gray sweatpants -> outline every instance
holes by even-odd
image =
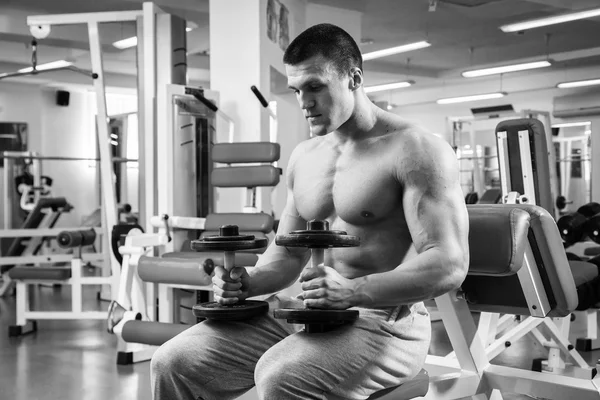
[[[188,329],[161,346],[153,356],[151,363],[153,394],[154,400],[220,400],[235,399],[256,385],[260,400],[365,399],[373,392],[411,380],[421,369],[428,351],[431,334],[429,314],[422,303],[385,309],[372,309],[356,308],[361,316],[353,323],[325,333],[304,333],[302,325],[288,324],[285,320],[273,319],[272,310],[279,308],[304,308],[301,300],[280,295],[268,297],[270,312],[247,321],[226,322],[218,321],[204,321]]]

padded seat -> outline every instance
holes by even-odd
[[[162,258],[156,257],[149,257],[145,256],[141,257],[138,263],[138,274],[143,281],[170,284],[178,284],[196,286],[204,286],[212,284],[211,276],[203,271],[202,264],[209,259],[213,260],[214,265],[224,265],[224,257],[223,252],[174,252],[163,254]],[[258,255],[253,253],[235,252],[235,265],[244,266],[253,266],[258,259]]]
[[[14,280],[66,280],[71,278],[71,269],[62,267],[15,267],[9,271],[9,276]]]
[[[382,400],[406,400],[413,399],[417,397],[421,397],[427,395],[429,384],[429,376],[426,370],[422,369],[413,379],[401,385],[379,391],[368,397],[368,400],[373,400],[377,399]]]
[[[199,261],[201,260],[212,259],[215,265],[224,265],[224,252],[172,252],[163,254],[161,258],[173,258],[189,260],[195,260]],[[258,259],[258,254],[249,252],[237,251],[235,254],[235,265],[242,266],[254,266]]]

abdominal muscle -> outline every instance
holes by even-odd
[[[348,234],[358,236],[361,244],[357,247],[349,247],[333,248],[325,251],[325,257],[324,264],[333,268],[347,279],[353,279],[367,275],[391,271],[416,254],[411,238],[404,222],[390,220],[364,227],[351,225],[338,218],[333,221],[331,229],[344,231]]]

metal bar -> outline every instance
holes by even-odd
[[[567,355],[580,367],[585,368],[589,368],[589,365],[587,363],[576,350],[561,333],[562,333],[558,328],[555,323],[552,319],[547,318],[544,319],[544,323],[549,332],[550,335],[555,342],[558,348],[563,354]]]
[[[111,288],[111,297],[115,297],[118,289],[120,266],[116,258],[110,249],[110,233],[113,227],[117,224],[118,218],[116,201],[115,184],[113,180],[114,172],[112,160],[112,151],[110,143],[110,134],[108,124],[108,119],[101,46],[99,34],[98,22],[88,22],[88,30],[90,46],[90,52],[92,64],[92,68],[98,75],[94,82],[94,88],[96,93],[98,146],[100,158],[100,167],[102,198],[102,208],[104,215],[102,226],[105,232],[102,238],[103,242],[103,250],[105,254],[107,264],[110,265],[111,274],[113,281]],[[135,14],[134,19],[137,18],[137,14]]]
[[[481,374],[489,363],[482,341],[477,334],[477,330],[466,301],[458,299],[456,295],[456,291],[452,291],[441,296],[435,299],[436,305],[442,316],[443,322],[462,370]]]
[[[528,317],[523,321],[514,327],[497,339],[486,348],[486,353],[489,360],[493,360],[498,355],[506,348],[505,342],[514,342],[527,334],[533,329],[542,324],[544,320],[532,317]]]
[[[142,15],[142,10],[135,10],[131,11],[104,12],[84,13],[75,13],[63,14],[45,15],[27,16],[27,25],[31,26],[40,25],[62,25],[77,24],[92,23],[96,24],[104,22],[112,22],[135,21],[137,17]]]
[[[72,227],[50,228],[26,229],[12,229],[0,230],[0,238],[34,237],[53,237],[59,234],[64,231],[79,230],[87,230],[94,229],[97,235],[100,235],[104,233],[101,228],[83,228],[80,226],[78,227]]]
[[[2,159],[18,159],[41,160],[46,160],[69,161],[100,161],[100,158],[80,157],[49,156],[41,156],[37,155],[33,156],[19,153],[14,155],[13,152],[4,152],[0,157]],[[116,163],[139,162],[137,159],[131,159],[119,157],[113,157],[112,161]]]
[[[169,227],[173,229],[180,229],[201,230],[205,230],[206,218],[192,217],[170,216],[168,220]],[[158,228],[165,228],[165,223],[163,217],[159,216],[153,216],[150,221],[152,226]]]
[[[28,256],[26,257],[18,256],[4,257],[0,257],[0,265],[7,265],[30,264],[51,263],[70,262],[75,257],[70,254],[53,254],[51,255]],[[82,254],[82,261],[104,261],[105,255],[101,253],[91,253],[89,254],[86,253]]]
[[[3,189],[4,187],[3,205],[4,229],[12,229],[12,209],[15,196],[13,169],[14,167],[14,160],[5,160],[4,164],[3,173]]]
[[[34,76],[45,73],[66,70],[68,70],[82,74],[93,78],[94,74],[93,72],[82,69],[75,66],[62,66],[64,67],[51,68],[47,68],[39,70],[33,70],[25,72],[18,72],[6,73],[0,74],[0,80],[13,77],[26,76]]]
[[[484,378],[490,386],[501,391],[501,392],[522,394],[536,398],[542,398],[552,400],[576,399],[581,400],[600,400],[600,389],[596,381],[587,379],[575,378],[540,372],[535,372],[517,368],[494,365],[490,365],[485,371]]]
[[[25,325],[27,321],[25,315],[29,308],[29,297],[27,293],[27,284],[17,281],[16,284],[16,324],[21,326]]]
[[[511,180],[509,170],[509,159],[507,139],[507,131],[497,132],[497,140],[498,156],[500,173],[502,190],[503,197],[508,195],[511,190]]]
[[[79,313],[82,311],[82,302],[83,302],[81,278],[81,260],[76,258],[71,261],[71,290],[72,294],[71,303],[71,308],[72,312]]]
[[[140,159],[143,155],[143,185],[144,191],[139,193],[143,201],[145,214],[141,216],[144,224],[145,232],[152,233],[154,229],[150,222],[150,218],[157,213],[155,184],[156,178],[156,151],[155,147],[156,135],[156,53],[156,6],[152,3],[148,2],[143,4],[143,16],[141,42],[141,51],[143,55],[142,63],[143,75],[143,81],[140,85],[143,89],[143,105],[142,109],[143,123],[141,132],[144,132],[143,139],[143,147],[140,153]]]
[[[522,175],[524,191],[521,195],[526,195],[528,199],[528,204],[536,204],[536,195],[535,186],[533,180],[533,171],[529,138],[529,131],[518,131],[519,145],[519,149],[522,167]],[[539,156],[545,156],[544,154]]]
[[[527,301],[530,314],[535,317],[544,317],[548,315],[552,308],[548,299],[530,244],[528,244],[525,249],[523,265],[517,272],[517,275],[522,288],[522,291]]]
[[[107,311],[85,311],[81,312],[61,311],[30,311],[25,313],[25,317],[28,319],[37,320],[49,319],[56,320],[95,319],[101,320],[106,319],[108,315]]]

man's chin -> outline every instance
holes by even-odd
[[[312,126],[310,127],[310,131],[311,137],[319,136],[323,136],[326,135],[332,131],[334,130],[332,129],[328,129],[328,126],[322,125],[315,125],[317,126]]]

